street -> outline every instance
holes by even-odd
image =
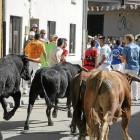
[[[0,118],[1,122],[0,123],[0,135],[1,135],[3,136],[3,140],[54,140],[77,140],[78,136],[71,135],[69,126],[71,122],[71,118],[67,118],[67,112],[63,111],[58,111],[58,117],[56,118],[52,118],[53,123],[54,121],[54,126],[48,126],[47,121],[45,100],[43,99],[36,100],[35,104],[30,117],[30,130],[28,131],[24,131],[24,124],[26,119],[28,102],[24,100],[28,100],[28,95],[22,95],[22,101],[24,101],[24,105],[21,105],[19,109],[16,112],[12,119],[8,121],[3,120],[3,111],[0,111]],[[128,129],[129,134],[133,140],[140,140],[140,100],[138,101],[132,102],[132,114]],[[112,125],[111,123],[111,129],[109,132],[109,140],[122,140],[123,138],[123,133],[121,127],[121,119],[119,119],[117,123],[118,124]],[[65,106],[66,100],[65,98],[59,100],[59,105],[64,106]],[[88,136],[86,140],[89,140]],[[1,136],[0,136],[0,140],[2,139]]]

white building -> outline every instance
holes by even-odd
[[[77,1],[76,3],[71,1],[76,1],[76,0],[4,0],[6,1],[6,33],[6,54],[13,53],[22,53],[24,47],[25,39],[27,39],[26,31],[28,30],[30,29],[26,28],[27,30],[25,31],[26,26],[30,27],[35,22],[38,26],[38,30],[45,29],[46,31],[46,36],[49,40],[53,34],[57,34],[59,38],[60,37],[63,37],[68,39],[68,43],[67,50],[69,51],[68,60],[70,62],[77,63],[81,63],[82,47],[82,33],[83,11],[83,1],[81,0],[77,0]]]

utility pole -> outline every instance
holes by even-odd
[[[83,0],[83,19],[82,32],[82,55],[81,58],[83,63],[83,61],[85,52],[87,43],[86,42],[87,38],[86,40],[87,36],[86,34],[87,30],[87,19],[88,9],[87,11],[88,4],[88,0]]]
[[[32,4],[32,0],[30,0],[30,4],[29,11],[29,23],[28,21],[29,30],[30,32],[30,22],[31,16]]]

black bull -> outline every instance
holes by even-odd
[[[61,98],[66,97],[67,99],[67,103],[66,103],[68,110],[68,117],[72,117],[72,114],[70,108],[71,103],[70,92],[70,82],[73,76],[74,76],[82,71],[82,67],[80,65],[74,64],[76,65],[66,62],[62,62],[52,67],[48,67],[40,69],[37,71],[31,85],[29,96],[29,102],[27,114],[27,119],[25,123],[24,129],[27,130],[29,129],[29,119],[35,100],[39,94],[42,99],[44,96],[47,105],[46,114],[48,118],[48,125],[52,127],[53,123],[51,119],[51,111],[52,107],[54,107],[53,114],[52,112],[53,117],[57,117],[57,113],[58,109],[57,107],[58,99],[56,98]]]
[[[22,77],[25,80],[29,80],[30,78],[29,68],[29,64],[28,60],[32,60],[34,59],[29,59],[24,55],[11,55],[13,54],[5,56],[1,59],[0,60],[0,102],[4,110],[4,114],[3,118],[6,120],[8,120],[14,115],[20,104],[21,93],[20,90],[20,81]],[[9,98],[7,97],[12,96],[14,100],[15,104],[14,108],[9,112],[7,112],[7,104],[5,98]]]

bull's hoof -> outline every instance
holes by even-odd
[[[15,114],[13,112],[9,112],[5,114],[4,115],[3,119],[8,120]]]
[[[53,118],[57,118],[57,115],[58,111],[53,110],[52,115]]]
[[[70,125],[71,133],[72,134],[77,133],[76,130],[76,126]]]
[[[85,135],[80,135],[78,138],[78,140],[87,140],[85,137]]]
[[[29,126],[25,125],[24,128],[24,130],[29,130]]]
[[[73,116],[71,112],[72,111],[68,111],[68,118],[72,118]]]
[[[49,123],[48,121],[48,126],[53,126],[54,124],[51,120]]]

